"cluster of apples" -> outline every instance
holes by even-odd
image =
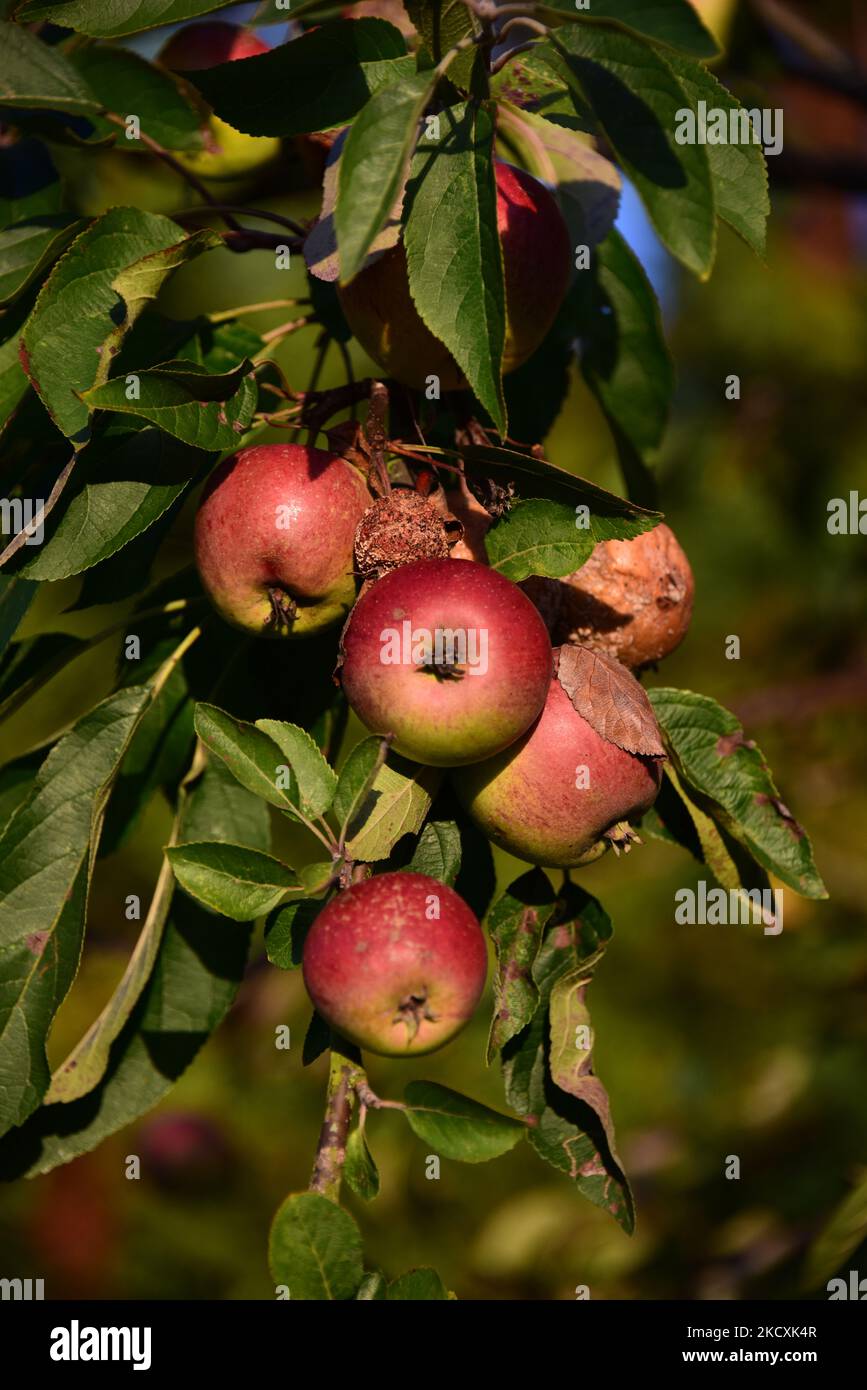
[[[465,810],[494,843],[532,864],[567,868],[592,862],[610,846],[612,829],[644,813],[656,799],[661,779],[660,759],[631,752],[604,737],[578,710],[559,679],[559,652],[550,635],[581,620],[584,643],[638,665],[666,654],[682,637],[693,593],[686,560],[670,533],[602,544],[594,553],[588,593],[580,588],[582,571],[557,584],[564,591],[553,619],[550,591],[539,590],[535,604],[523,589],[480,561],[438,557],[409,560],[368,579],[356,598],[355,544],[367,518],[381,507],[354,466],[339,456],[307,446],[278,444],[249,447],[222,463],[208,481],[195,520],[195,553],[203,586],[224,619],[249,633],[294,641],[344,622],[339,676],[349,704],[370,732],[390,736],[396,751],[420,764],[449,768]],[[423,875],[386,872],[343,891],[320,912],[308,936],[304,954],[304,981],[320,1014],[349,1041],[385,1055],[408,1056],[432,1050],[450,1039],[469,1019],[484,989],[487,954],[479,922],[455,891]],[[657,623],[652,633],[647,609],[639,604],[640,650],[637,654],[624,614],[619,648],[616,622],[592,629],[593,606],[614,613],[597,595],[605,590],[613,604],[632,593],[650,594]],[[638,683],[624,672],[619,698],[639,700],[644,698]],[[636,554],[624,584],[624,551]]]
[[[559,679],[559,642],[581,642],[636,668],[661,658],[683,636],[691,607],[691,574],[673,536],[629,542],[596,547],[592,565],[563,581],[533,580],[523,589],[486,565],[483,542],[477,536],[472,559],[454,557],[427,504],[413,493],[373,500],[359,472],[343,458],[311,447],[279,444],[249,447],[220,465],[206,487],[196,518],[195,551],[203,586],[223,618],[249,633],[296,641],[343,622],[339,675],[348,702],[368,730],[391,738],[395,751],[420,764],[448,768],[467,812],[492,842],[530,863],[566,868],[589,863],[608,849],[613,831],[652,806],[662,778],[659,758],[638,755],[605,738],[578,710]],[[468,1022],[487,979],[487,949],[477,917],[454,890],[421,874],[384,873],[340,891],[318,914],[305,943],[303,967],[307,989],[322,1018],[352,1043],[387,1056],[409,1056],[439,1048]],[[571,253],[565,223],[551,194],[532,176],[496,160],[497,214],[506,296],[504,371],[512,371],[536,351],[556,316],[568,283]],[[399,242],[339,290],[342,306],[356,338],[391,377],[416,388],[433,372],[445,390],[467,385],[458,364],[422,322],[411,297],[405,250]],[[406,531],[425,541],[390,557],[382,552]],[[626,676],[620,699],[644,699],[638,683]]]

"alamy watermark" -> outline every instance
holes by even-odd
[[[680,108],[676,114],[675,141],[681,145],[738,145],[761,144],[766,156],[780,155],[783,146],[784,113],[782,108],[710,108],[707,102],[699,100],[695,108]]]
[[[380,634],[380,660],[382,664],[430,667],[432,671],[457,675],[484,675],[488,669],[488,631],[484,628],[414,628],[411,620],[404,620],[400,627],[386,627]]]
[[[783,889],[725,889],[718,887],[708,887],[707,881],[701,879],[694,888],[683,888],[675,892],[675,921],[679,924],[736,925],[763,924],[764,935],[778,935],[783,929]]]
[[[44,538],[44,499],[17,498],[0,498],[0,534],[12,537],[24,532],[27,538],[23,544],[30,545],[41,545]]]

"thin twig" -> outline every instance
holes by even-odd
[[[148,149],[181,176],[199,195],[212,210],[216,211],[220,206],[200,179],[169,151],[140,129],[138,138]],[[126,122],[122,116],[112,111],[104,111],[104,119],[126,131]],[[236,231],[242,230],[239,224],[232,214],[222,213],[223,219],[231,230]]]
[[[285,227],[300,237],[306,237],[307,231],[303,225],[294,220],[269,210],[211,202],[205,207],[197,206],[171,214],[175,220],[182,220],[211,212],[250,217],[275,223]]]
[[[18,533],[0,555],[0,569],[14,555],[41,526],[58,501],[65,487],[78,456],[75,452],[61,471],[48,497],[34,519]]]
[[[311,301],[308,296],[295,299],[281,299],[244,305],[206,315],[210,324],[218,324],[230,321],[234,318],[244,315],[303,305],[309,305]]]

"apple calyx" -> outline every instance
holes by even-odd
[[[272,625],[278,631],[283,627],[290,629],[297,616],[298,608],[297,603],[286,590],[277,585],[268,585],[267,590],[272,610],[265,620],[266,627]]]
[[[604,832],[604,838],[608,840],[615,853],[618,857],[620,852],[629,853],[633,845],[642,843],[640,837],[628,821],[619,821]]]
[[[430,1008],[426,994],[411,994],[406,996],[399,1002],[392,1023],[397,1024],[403,1023],[406,1027],[408,1044],[414,1040],[423,1021],[436,1022],[438,1017]]]

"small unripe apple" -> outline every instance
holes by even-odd
[[[689,562],[670,527],[661,524],[629,541],[612,540],[600,543],[582,568],[561,580],[533,578],[522,585],[545,618],[555,643],[574,643],[609,655],[635,671],[663,660],[680,645],[690,627],[695,586]]]
[[[660,759],[635,755],[604,739],[576,709],[555,675],[541,717],[523,739],[499,756],[456,772],[453,779],[459,796],[472,818],[493,842],[519,858],[548,867],[569,867],[592,861],[608,848],[610,830],[648,810],[657,797],[662,775]],[[614,843],[629,838],[624,831],[615,833]]]
[[[223,462],[210,477],[197,512],[194,533],[195,558],[203,586],[219,613],[230,623],[250,633],[295,638],[309,636],[344,619],[355,598],[353,543],[356,527],[371,499],[361,476],[341,458],[308,446],[274,444],[249,447]]]
[[[487,970],[487,953],[484,935],[472,910],[453,889],[427,875],[401,872],[377,875],[336,895],[316,918],[306,938],[302,959],[305,986],[319,1014],[341,1035],[360,1047],[387,1057],[408,1057],[433,1051],[451,1040],[470,1019],[483,992]]]
[[[417,762],[437,766],[454,766],[487,758],[519,739],[537,716],[545,700],[552,668],[552,653],[548,631],[530,600],[504,576],[485,566],[466,560],[426,559],[404,565],[380,578],[359,598],[343,635],[341,679],[349,703],[370,732],[394,735],[394,749]]]
[[[551,193],[531,175],[498,160],[494,162],[497,188],[497,223],[502,249],[505,285],[506,329],[503,362],[504,374],[516,369],[536,351],[553,323],[567,288],[570,271],[570,244],[565,222]],[[338,291],[346,319],[360,345],[390,376],[407,385],[421,388],[430,374],[438,375],[442,389],[465,389],[466,379],[446,347],[430,332],[417,311],[411,295],[404,246],[400,242]]]
[[[158,60],[165,67],[177,72],[202,70],[232,61],[242,60],[269,52],[269,47],[252,33],[236,25],[220,21],[189,25],[174,34],[159,53]],[[280,142],[277,138],[252,136],[237,130],[213,114],[209,123],[208,142],[213,148],[192,152],[180,152],[175,157],[199,178],[216,181],[238,179],[255,171],[272,160],[280,150]]]

